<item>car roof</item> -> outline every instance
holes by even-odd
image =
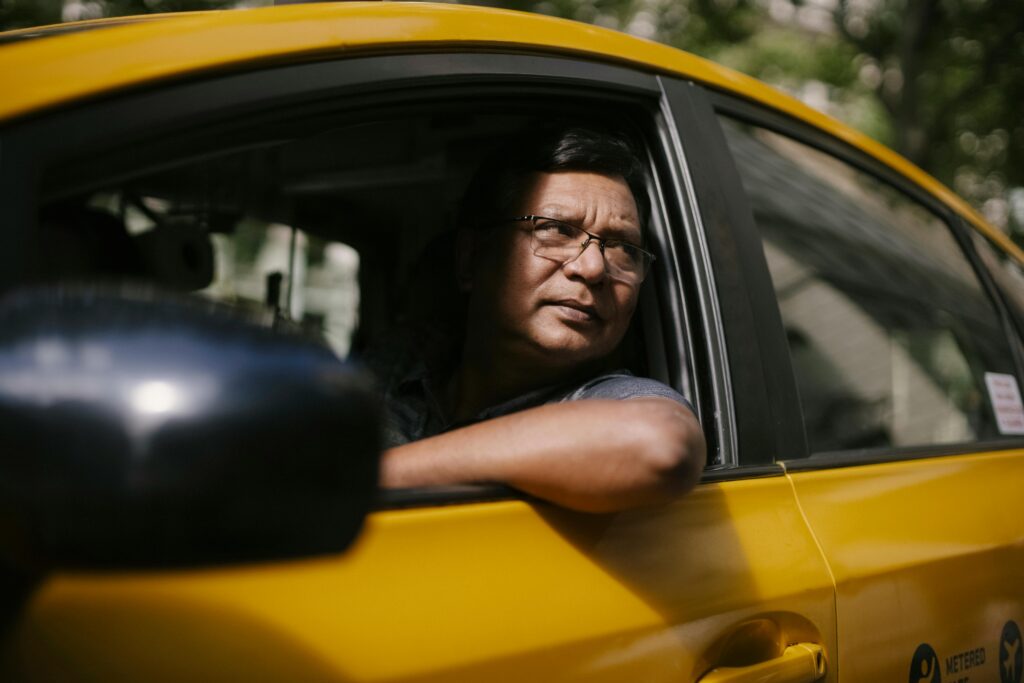
[[[946,187],[879,143],[759,81],[680,50],[662,44],[591,25],[533,14],[473,6],[408,2],[341,2],[284,5],[276,7],[164,14],[90,21],[0,33],[0,65],[6,96],[0,100],[0,123],[88,98],[159,81],[237,69],[257,63],[270,64],[372,53],[430,51],[445,48],[578,56],[597,61],[628,65],[648,72],[682,76],[761,103],[820,128],[897,170],[961,213],[980,230],[1024,261],[1024,253]]]

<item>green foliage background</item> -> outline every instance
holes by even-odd
[[[972,202],[993,222],[1024,243],[1024,0],[488,0],[492,5],[574,19],[622,30],[685,49],[756,77],[793,94],[899,151]],[[78,18],[272,4],[272,0],[0,0],[0,29],[24,27]]]
[[[58,23],[71,19],[88,19],[160,12],[173,12],[223,8],[242,4],[228,0],[0,0],[0,30],[6,30]],[[270,2],[260,2],[255,4],[273,4]]]
[[[964,196],[990,219],[1024,244],[1024,0],[503,0],[504,6],[601,24],[680,47],[766,81],[802,99],[892,147]]]

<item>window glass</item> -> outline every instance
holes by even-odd
[[[825,153],[774,132],[723,118],[725,132],[754,212],[786,330],[811,452],[964,442],[999,436],[985,381],[986,373],[1013,373],[1012,358],[1000,319],[947,225],[933,213],[887,184]]]
[[[358,320],[359,289],[358,284],[359,253],[348,244],[277,222],[269,222],[247,205],[204,205],[193,200],[197,196],[178,187],[174,193],[160,192],[160,177],[149,176],[143,181],[150,194],[140,195],[123,186],[93,193],[84,201],[65,202],[42,210],[41,229],[44,235],[41,274],[47,279],[98,281],[143,281],[168,289],[192,292],[209,299],[263,314],[268,324],[284,321],[297,324],[326,341],[341,358],[348,355]],[[202,177],[186,166],[162,177]]]

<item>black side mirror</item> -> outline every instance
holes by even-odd
[[[355,538],[376,493],[379,447],[378,412],[367,378],[336,359],[328,348],[305,338],[260,327],[239,313],[197,300],[123,291],[68,288],[13,292],[0,301],[0,554],[16,566],[35,568],[167,567],[264,560],[340,552]]]

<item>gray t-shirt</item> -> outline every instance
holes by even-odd
[[[392,447],[485,420],[498,417],[545,404],[592,399],[624,400],[648,397],[661,397],[673,400],[693,410],[692,405],[681,395],[670,387],[653,379],[637,377],[625,370],[617,370],[593,377],[585,381],[538,389],[485,409],[470,420],[452,423],[447,422],[432,389],[428,374],[424,371],[411,372],[400,381],[384,389],[385,425],[385,447]]]
[[[626,370],[618,370],[597,376],[581,384],[560,400],[602,399],[621,400],[645,397],[664,397],[681,403],[692,411],[693,407],[683,396],[670,387],[656,380],[635,376]]]

